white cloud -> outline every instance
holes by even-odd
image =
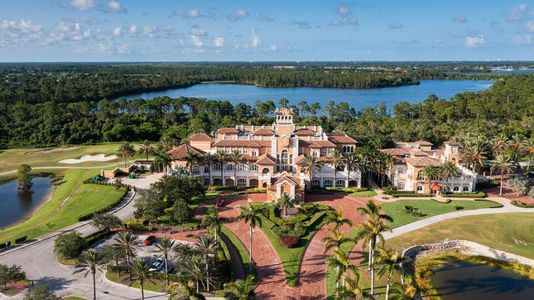
[[[107,3],[106,8],[107,11],[117,13],[124,13],[128,11],[116,0],[112,0]]]
[[[403,24],[400,22],[393,22],[395,23],[391,23],[389,26],[389,28],[394,29],[399,29],[403,28]]]
[[[485,36],[482,34],[478,34],[480,35],[476,35],[466,36],[464,42],[466,47],[471,48],[476,48],[480,47],[484,45],[486,40],[485,41]]]
[[[274,20],[273,18],[260,12],[256,12],[256,18],[258,21],[267,22],[273,22]]]
[[[358,25],[358,21],[356,17],[353,14],[352,10],[348,7],[342,4],[337,8],[336,12],[339,16],[339,18],[332,20],[328,23],[332,26],[345,26],[349,25],[354,26]]]
[[[137,32],[137,26],[135,25],[131,25],[128,30],[129,33],[132,34],[136,34]]]
[[[42,25],[36,24],[29,20],[20,19],[19,21],[14,20],[0,19],[0,40],[3,44],[7,44],[21,42],[37,42],[45,34],[44,29]]]
[[[242,9],[239,9],[235,11],[227,16],[227,19],[230,21],[238,21],[243,19],[249,16],[249,14],[246,10]]]
[[[202,38],[202,37],[195,35],[191,35],[191,40],[194,46],[199,47],[203,46],[204,42]]]
[[[453,17],[453,21],[460,23],[466,23],[468,22],[468,18],[466,16],[460,15],[456,15],[458,16]]]
[[[262,44],[262,41],[260,37],[256,34],[255,29],[251,29],[251,35],[252,33],[251,40],[251,47],[256,48]]]
[[[529,34],[523,34],[521,35],[517,35],[512,38],[512,43],[516,45],[530,45],[534,43],[534,36]]]
[[[265,49],[268,51],[275,52],[279,51],[278,50],[278,46],[277,44],[273,44]]]
[[[203,13],[197,9],[190,9],[186,11],[175,10],[175,15],[184,19],[188,19],[207,18],[211,18],[215,17],[215,12],[214,14],[213,10],[209,10],[205,13]]]
[[[204,37],[208,35],[207,32],[200,28],[196,26],[193,26],[191,29],[191,34],[194,35],[202,37]]]
[[[85,11],[83,10],[88,10],[93,8],[96,6],[96,2],[93,0],[71,0],[69,4],[69,7],[80,10]]]
[[[121,36],[123,32],[123,31],[122,27],[118,26],[120,27],[115,27],[112,32],[113,35],[116,36]]]
[[[156,36],[157,32],[155,28],[151,26],[144,26],[142,29],[142,34],[150,38],[154,38]]]
[[[213,40],[213,44],[214,46],[219,48],[224,46],[224,42],[225,42],[223,38],[219,36],[217,37]]]
[[[527,22],[526,26],[528,31],[530,32],[534,32],[534,22]]]
[[[338,7],[337,12],[340,16],[343,16],[352,14],[352,12],[350,8],[342,4]]]
[[[527,17],[529,9],[528,5],[524,4],[519,4],[515,6],[507,13],[506,20],[511,21],[521,21],[525,19]]]
[[[125,54],[129,53],[129,45],[125,43],[121,44],[118,44],[116,47],[116,52],[119,54]]]

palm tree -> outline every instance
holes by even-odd
[[[390,229],[388,226],[384,224],[384,221],[392,222],[393,220],[391,217],[383,213],[379,206],[378,207],[374,201],[369,200],[366,206],[357,208],[360,213],[367,216],[368,220],[360,225],[360,230],[354,241],[363,240],[363,246],[369,246],[369,255],[368,259],[369,263],[369,269],[371,273],[371,294],[374,295],[374,252],[377,242],[383,243],[384,239],[381,233]]]
[[[353,276],[346,276],[344,285],[343,294],[341,299],[375,299],[367,293],[360,283],[360,276],[357,270],[352,270]]]
[[[301,161],[302,171],[308,175],[309,184],[310,183],[307,190],[311,190],[312,186],[311,184],[312,182],[314,172],[318,170],[320,168],[320,164],[313,155],[305,154],[303,160]]]
[[[385,300],[389,300],[389,295],[392,278],[394,273],[398,273],[401,277],[401,281],[404,282],[404,276],[405,274],[403,266],[405,262],[403,256],[396,252],[391,252],[384,248],[381,247],[377,249],[378,254],[377,261],[379,266],[378,273],[379,276],[386,276],[387,278]]]
[[[155,152],[155,149],[148,140],[146,140],[139,146],[138,153],[144,154],[146,155],[146,159],[148,162],[148,157]]]
[[[346,275],[349,270],[355,270],[355,266],[351,265],[348,255],[344,251],[339,248],[335,248],[331,255],[327,260],[327,266],[335,268],[336,293],[340,299],[343,293],[344,286]]]
[[[338,212],[338,210],[332,210],[327,213],[325,219],[327,224],[329,224],[333,223],[336,230],[340,228],[343,224],[344,225],[352,226],[352,222],[348,219],[343,217],[342,211],[341,208]]]
[[[441,173],[446,182],[448,182],[448,178],[451,176],[453,176],[453,177],[458,175],[459,171],[456,165],[451,161],[447,161],[445,162],[444,162],[440,169],[441,169]]]
[[[201,221],[201,225],[205,226],[212,232],[215,239],[218,239],[218,234],[220,230],[219,217],[216,211],[212,208],[208,210],[208,211],[204,216],[203,214]]]
[[[440,174],[440,168],[432,165],[426,165],[421,172],[428,182],[429,188],[429,194],[432,194],[431,184],[433,180],[437,180],[439,178]]]
[[[188,167],[190,176],[193,176],[193,167],[198,164],[199,160],[198,156],[194,153],[190,151],[188,151],[185,156],[184,159],[186,162],[186,167]]]
[[[326,244],[325,245],[324,253],[326,254],[327,252],[333,248],[338,248],[343,244],[349,241],[350,241],[350,239],[346,237],[344,233],[342,232],[337,228],[330,228],[329,231],[329,235],[325,236],[321,241]]]
[[[472,171],[477,172],[485,166],[487,157],[487,149],[486,151],[487,146],[486,141],[479,137],[476,137],[472,139],[468,139],[463,142],[464,146],[461,153],[462,159]]]
[[[202,234],[197,237],[196,247],[198,251],[202,255],[204,262],[205,266],[206,280],[206,286],[208,293],[210,290],[210,265],[209,260],[210,262],[210,256],[214,255],[218,247],[217,239],[211,236],[206,234]]]
[[[489,141],[489,145],[493,154],[494,157],[498,154],[502,152],[505,148],[508,142],[508,137],[503,133],[499,134]]]
[[[171,239],[167,237],[164,237],[157,242],[155,246],[161,252],[162,252],[164,258],[165,274],[165,278],[168,286],[170,283],[168,273],[169,273],[168,264],[169,255],[173,248],[175,243],[174,240]]]
[[[524,135],[520,134],[516,134],[512,136],[510,143],[510,147],[513,151],[515,160],[519,160],[523,151],[523,146],[525,142],[526,139]]]
[[[133,147],[128,143],[124,143],[118,148],[117,153],[116,155],[119,157],[124,159],[125,167],[129,166],[128,165],[129,158],[132,157],[135,153],[135,151]]]
[[[170,151],[176,144],[176,143],[172,138],[166,137],[162,137],[158,145],[158,150],[165,152]]]
[[[360,169],[361,167],[361,163],[359,159],[359,156],[354,153],[347,153],[344,157],[343,163],[344,163],[347,169],[347,184],[350,180],[350,177],[351,171],[356,171]]]
[[[136,237],[128,231],[121,233],[113,239],[115,243],[114,246],[119,251],[126,257],[126,262],[128,270],[130,270],[130,265],[131,261],[136,255],[136,247],[138,243]]]
[[[205,276],[205,272],[203,268],[202,260],[201,256],[197,255],[193,255],[188,259],[181,259],[177,261],[177,264],[180,265],[180,270],[184,273],[185,277],[193,279],[195,281],[196,289],[196,293],[199,294],[200,290],[199,283],[203,284],[202,280],[203,280]]]
[[[491,170],[497,170],[500,174],[500,183],[499,196],[502,196],[503,183],[504,179],[504,174],[507,174],[513,171],[513,162],[512,158],[508,155],[504,154],[500,154],[496,156],[496,157],[491,168],[493,169]]]
[[[527,173],[530,169],[532,158],[534,155],[534,137],[529,138],[531,139],[526,139],[523,146],[525,150],[525,152],[528,158],[528,162],[527,164],[526,171]]]
[[[139,283],[141,290],[141,299],[144,300],[144,286],[146,281],[151,281],[153,273],[149,270],[149,266],[144,260],[140,259],[135,259],[133,262],[131,271],[132,275],[132,280],[137,280]]]
[[[334,170],[333,180],[334,182],[334,187],[336,187],[337,169],[338,168],[342,165],[343,161],[344,161],[342,153],[336,148],[337,149],[332,150],[328,155],[330,162],[331,165]]]
[[[205,164],[208,166],[209,174],[209,178],[210,186],[212,183],[212,177],[211,173],[212,169],[212,165],[216,162],[216,158],[214,154],[208,152],[208,153],[205,154],[203,159]]]
[[[252,272],[252,268],[253,262],[252,255],[253,229],[258,226],[262,226],[262,220],[260,216],[261,214],[257,208],[251,204],[247,204],[242,206],[239,208],[240,212],[238,219],[243,221],[249,225],[250,229],[249,233],[250,241],[249,249],[250,251],[250,272]]]
[[[228,160],[234,167],[234,185],[237,186],[237,169],[239,164],[243,161],[241,155],[241,153],[237,150],[233,150],[228,156]]]
[[[160,150],[159,150],[155,152],[155,159],[154,164],[156,168],[158,171],[162,171],[167,174],[169,168],[171,167],[171,159],[167,152]]]
[[[85,277],[90,273],[92,274],[93,286],[93,299],[96,299],[96,271],[103,271],[99,267],[103,265],[107,262],[106,258],[102,251],[98,251],[94,249],[89,249],[83,253],[79,256],[77,264],[76,263],[74,274],[78,273],[85,272]]]
[[[218,151],[215,154],[216,159],[219,163],[220,165],[221,175],[222,185],[225,186],[224,169],[224,164],[226,160],[227,156],[227,155],[224,151],[220,150],[216,150]]]
[[[283,193],[281,197],[277,200],[276,204],[283,212],[284,217],[288,216],[287,215],[287,209],[295,206],[295,199],[290,197],[287,193]]]
[[[409,283],[408,285],[404,285],[396,283],[395,283],[391,285],[390,296],[391,300],[413,300],[415,295],[417,291],[416,287],[413,284]]]
[[[255,278],[252,274],[248,274],[245,280],[239,279],[235,281],[228,283],[224,284],[224,292],[227,297],[232,297],[232,299],[243,300],[249,300],[254,299],[254,290],[256,286],[255,282]]]

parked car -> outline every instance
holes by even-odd
[[[164,260],[163,258],[159,258],[154,262],[153,262],[149,270],[149,271],[154,272],[158,272],[162,270],[163,270],[164,266]]]
[[[147,237],[143,242],[143,243],[145,246],[149,246],[153,244],[156,240],[156,236],[155,235],[151,235]]]
[[[216,207],[222,207],[226,205],[224,204],[226,204],[224,199],[220,199],[216,201],[215,204]]]

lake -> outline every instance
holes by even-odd
[[[495,300],[499,300],[503,299],[508,300],[530,300],[534,299],[534,281],[519,275],[512,271],[498,268],[494,268],[487,265],[478,264],[462,261],[455,261],[436,269],[432,279],[434,286],[438,291],[442,300],[469,300],[474,299]]]
[[[256,100],[273,100],[276,104],[279,99],[284,98],[288,99],[292,105],[304,99],[309,103],[318,102],[324,106],[330,100],[337,102],[347,102],[353,107],[358,109],[377,105],[383,102],[389,107],[401,101],[407,101],[411,103],[421,102],[432,93],[443,99],[448,99],[459,93],[466,92],[474,92],[487,89],[492,86],[493,81],[487,80],[422,80],[420,84],[397,87],[362,89],[323,88],[301,87],[290,88],[286,87],[258,87],[253,85],[214,83],[204,83],[185,88],[178,88],[123,96],[126,100],[140,99],[138,98],[148,99],[165,96],[173,98],[183,97],[197,97],[212,100],[227,100],[234,104],[243,102],[252,106]]]
[[[52,188],[50,177],[36,177],[32,179],[33,184],[32,189],[33,193],[20,193],[17,189],[18,183],[14,181],[0,184],[0,228],[19,222],[32,213],[47,199],[51,192]]]

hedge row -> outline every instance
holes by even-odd
[[[85,215],[80,216],[78,219],[79,222],[84,221],[91,219],[95,216],[109,211],[112,209],[122,201],[129,191],[129,190],[128,186],[124,191],[123,195],[116,201],[113,203],[95,212],[90,213]]]
[[[473,193],[447,193],[443,195],[444,197],[459,198],[463,197],[464,198],[485,198],[486,196],[486,194],[484,192],[480,191]]]
[[[523,208],[534,208],[534,204],[528,204],[524,202],[516,200],[511,201],[512,205]]]
[[[358,192],[371,191],[371,189],[366,187],[326,187],[325,189],[328,191],[338,192],[353,193]]]

